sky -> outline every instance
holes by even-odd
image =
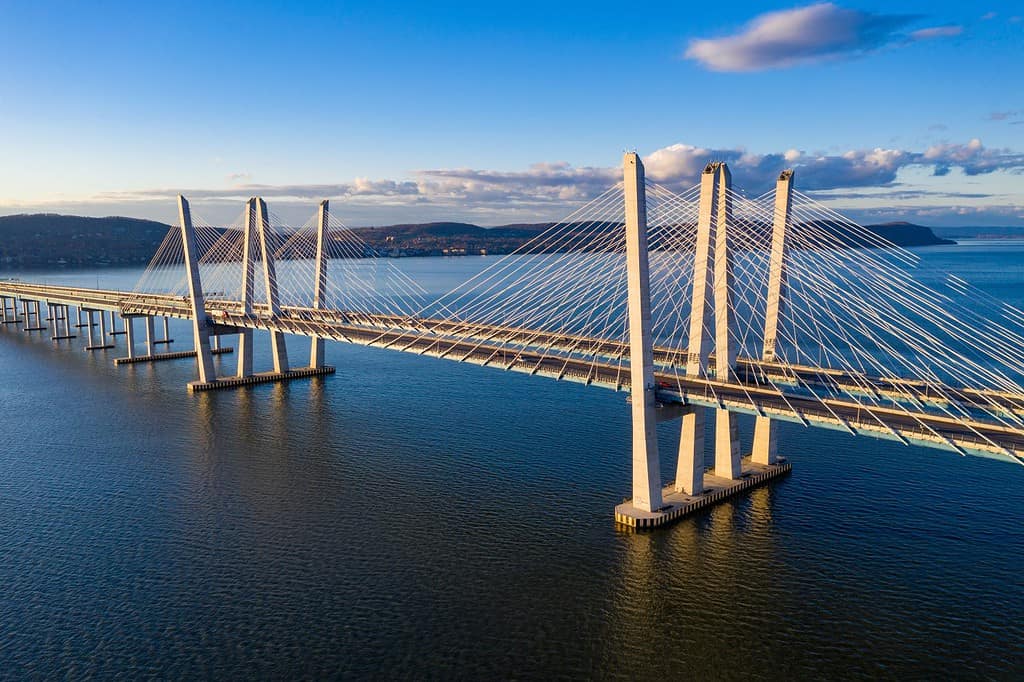
[[[331,199],[332,213],[353,226],[455,219],[485,225],[558,219],[615,182],[623,150],[638,150],[652,180],[679,189],[691,187],[707,160],[727,161],[736,187],[754,196],[768,190],[781,169],[795,168],[795,186],[862,222],[909,220],[929,225],[1024,225],[1024,4],[1014,2],[698,3],[515,2],[511,3],[66,2],[0,0],[0,215],[37,212],[135,216],[173,222],[178,192],[191,198],[194,213],[210,224],[229,224],[250,195],[264,196],[277,216],[303,223],[323,197]]]

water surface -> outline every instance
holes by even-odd
[[[328,344],[328,360],[339,372],[328,378],[193,396],[184,391],[195,370],[189,361],[113,367],[122,349],[86,354],[83,339],[59,344],[8,326],[0,331],[0,582],[0,677],[370,677],[764,679],[813,678],[1019,678],[1024,675],[1023,467],[783,424],[780,448],[795,465],[791,476],[662,531],[640,535],[615,529],[611,508],[629,494],[629,411],[622,394],[383,350]],[[1024,305],[1024,245],[976,243],[919,250],[927,263],[956,273],[999,297]],[[446,291],[488,260],[407,259],[398,264],[434,293]],[[24,278],[129,289],[139,271],[25,273]],[[660,433],[664,453],[673,453],[678,436],[670,423]],[[295,363],[308,352],[308,340],[288,339]],[[175,322],[179,348],[190,347],[188,328]],[[268,367],[265,339],[258,340],[257,366]],[[229,355],[216,360],[227,373],[236,361]]]

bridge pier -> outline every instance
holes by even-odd
[[[124,327],[124,332],[126,339],[127,358],[131,359],[136,357],[135,348],[134,316],[122,316]]]
[[[168,345],[174,342],[174,339],[170,338],[169,329],[169,319],[165,316],[161,316],[162,324],[163,338],[152,341],[153,345]]]
[[[124,335],[127,333],[125,329],[119,330],[117,328],[117,320],[118,316],[116,311],[110,310],[109,315],[110,328],[109,335],[112,336]]]
[[[45,331],[49,328],[43,324],[41,309],[41,304],[40,300],[28,301],[22,298],[24,323],[23,331],[29,332],[36,331]]]
[[[21,321],[18,317],[17,308],[17,303],[18,299],[15,297],[11,297],[3,296],[1,301],[2,305],[2,315],[0,315],[0,324],[16,324]],[[10,308],[8,308],[8,299],[10,302]],[[11,315],[7,315],[9,311]]]
[[[198,392],[289,380],[333,373],[334,367],[289,368],[284,332],[270,330],[274,371],[270,372],[252,373],[252,353],[253,329],[245,328],[239,334],[240,348],[237,377],[217,377],[212,360],[213,354],[232,350],[219,347],[218,334],[211,334],[210,325],[206,312],[195,248],[195,236],[188,203],[183,196],[179,196],[179,213],[192,309],[195,346],[199,377],[188,385],[189,392]],[[272,245],[267,235],[270,225],[266,203],[261,198],[251,198],[248,204],[243,250],[242,315],[252,315],[254,276],[252,248],[258,243],[261,254],[268,313],[272,319],[281,316]]]
[[[88,330],[88,343],[84,350],[91,351],[114,348],[114,344],[107,342],[106,325],[104,319],[103,311],[88,309],[86,311]],[[99,334],[98,339],[94,338],[97,324],[95,319],[97,312],[99,315]]]
[[[650,335],[650,296],[647,269],[646,216],[643,166],[634,153],[625,155],[625,185],[628,309],[630,342],[631,400],[633,415],[633,498],[615,507],[615,521],[632,528],[650,528],[663,525],[790,471],[789,463],[763,457],[742,458],[735,414],[722,405],[710,408],[694,405],[665,405],[658,411],[653,374],[653,351]],[[711,163],[702,172],[699,200],[688,353],[686,359],[686,376],[726,383],[734,380],[737,355],[733,301],[732,258],[729,226],[732,222],[731,176],[725,163]],[[662,489],[658,461],[655,423],[682,418],[675,481]],[[714,465],[711,473],[705,467],[705,426],[709,409],[715,416]],[[716,355],[713,374],[709,366],[712,346]]]
[[[77,338],[72,332],[70,317],[70,307],[67,305],[56,305],[50,304],[50,316],[53,320],[51,340],[56,341]],[[61,327],[63,323],[63,330]]]
[[[167,342],[155,339],[155,323],[154,316],[146,315],[122,315],[125,325],[126,341],[128,352],[128,356],[114,359],[114,365],[136,364],[188,358],[196,358],[195,350],[174,352],[156,353],[154,345]],[[141,317],[144,323],[146,354],[138,355],[135,349],[136,338],[135,333],[134,320]],[[233,348],[220,346],[217,342],[215,347],[211,348],[211,355],[219,355],[233,352]]]

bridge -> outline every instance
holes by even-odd
[[[302,228],[283,225],[260,198],[251,198],[233,225],[216,228],[193,216],[187,199],[179,196],[179,225],[169,231],[133,292],[0,281],[0,324],[21,324],[26,331],[49,330],[56,343],[87,329],[89,351],[113,347],[111,334],[124,334],[128,353],[117,364],[195,358],[198,376],[190,391],[214,390],[333,373],[323,360],[326,340],[365,345],[627,392],[632,416],[632,497],[616,507],[616,521],[640,529],[660,525],[790,471],[790,463],[778,455],[776,427],[781,420],[1024,465],[1024,314],[950,274],[927,271],[916,256],[795,190],[793,171],[782,171],[773,191],[751,198],[733,190],[728,166],[710,162],[695,186],[679,191],[648,181],[638,155],[625,155],[622,181],[451,291],[431,296],[403,272],[395,259],[383,258],[331,214],[326,200]],[[678,419],[681,434],[674,481],[663,487],[656,424]],[[193,331],[193,350],[159,353],[155,346],[170,343],[167,318],[189,320]],[[237,336],[237,366],[233,376],[216,376],[212,355],[229,351],[219,339]],[[258,373],[253,366],[254,330],[269,334],[273,368]],[[310,337],[309,364],[291,366],[285,336]],[[742,448],[736,422],[744,414],[754,417],[753,443]],[[714,420],[713,462],[704,464],[708,416]],[[138,321],[144,323],[145,353],[138,354]],[[163,321],[163,338],[157,338],[156,320]]]

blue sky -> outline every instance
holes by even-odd
[[[797,167],[797,184],[861,220],[908,219],[929,224],[1024,225],[1024,6],[1016,2],[719,3],[701,9],[696,3],[324,3],[34,3],[0,2],[0,214],[47,211],[173,219],[176,192],[192,197],[196,212],[211,222],[231,220],[247,195],[262,194],[281,217],[305,218],[319,198],[329,197],[335,213],[353,225],[459,218],[484,224],[557,218],[611,183],[623,149],[636,149],[646,157],[650,176],[681,188],[696,182],[695,170],[712,157],[729,161],[736,185],[759,194],[783,166]]]

